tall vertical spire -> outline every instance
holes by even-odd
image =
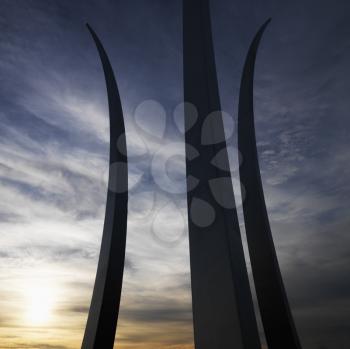
[[[211,30],[209,0],[183,0],[184,90],[184,100],[197,108],[198,120],[193,125],[193,108],[185,108],[186,143],[188,194],[187,193],[192,293],[195,343],[196,349],[261,349],[245,262],[229,167],[218,88]],[[192,190],[194,177],[200,181]],[[219,154],[216,158],[214,165],[214,157]]]
[[[111,65],[102,44],[93,30],[87,26],[94,40],[100,56],[104,72],[108,96],[110,127],[110,165],[106,209],[102,240],[97,272],[90,309],[82,345],[82,349],[113,349],[117,322],[118,318],[124,267],[126,238],[128,193],[127,160],[124,120],[118,89]]]
[[[253,94],[254,71],[256,56],[259,44],[264,31],[270,20],[260,28],[250,47],[245,63],[241,82],[239,104],[238,127],[238,146],[242,156],[243,162],[240,168],[240,177],[245,189],[246,197],[243,203],[244,214],[249,251],[258,300],[267,342],[269,349],[297,349],[301,348],[289,306],[275,250],[266,207],[263,190],[259,166],[254,123]]]

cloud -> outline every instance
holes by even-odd
[[[103,225],[108,157],[108,119],[106,94],[101,66],[94,46],[83,24],[88,19],[101,36],[116,71],[126,119],[128,147],[131,156],[130,179],[134,184],[130,197],[126,265],[117,340],[121,349],[150,348],[187,349],[193,346],[186,201],[184,194],[171,194],[166,189],[170,182],[179,191],[184,188],[185,174],[183,136],[175,126],[172,114],[182,97],[181,20],[180,2],[143,4],[131,1],[113,5],[110,1],[58,2],[25,2],[13,0],[0,3],[0,67],[1,73],[0,96],[0,220],[0,306],[2,310],[0,344],[4,348],[79,348],[92,292]],[[256,126],[263,181],[274,239],[284,279],[304,349],[345,348],[349,297],[348,218],[349,196],[348,78],[348,1],[340,1],[331,5],[326,1],[287,2],[267,1],[263,7],[256,3],[222,1],[212,2],[215,44],[223,108],[232,114],[236,106],[242,63],[252,36],[259,25],[272,13],[273,21],[263,40],[257,63],[255,93]],[[22,293],[30,282],[40,277],[57,288],[55,319],[45,331],[27,326],[23,319],[25,301]],[[158,142],[146,137],[135,117],[136,108],[145,100],[155,100],[163,106],[166,114],[165,137]],[[230,153],[237,180],[237,155]],[[159,150],[157,161],[151,161]],[[168,162],[169,154],[177,155]],[[234,147],[235,136],[229,140]],[[37,342],[27,339],[36,337]]]

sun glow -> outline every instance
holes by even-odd
[[[48,283],[40,282],[37,283],[33,281],[28,284],[25,291],[26,305],[26,309],[25,314],[26,322],[31,326],[43,326],[48,324],[52,318],[54,308],[56,299],[55,294],[55,288]]]

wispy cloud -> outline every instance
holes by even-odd
[[[0,348],[31,348],[70,349],[80,347],[93,285],[103,225],[108,159],[108,115],[103,74],[95,49],[83,25],[87,19],[94,25],[103,39],[116,71],[125,113],[132,189],[130,194],[126,268],[117,341],[121,349],[149,348],[188,349],[193,347],[186,203],[184,192],[185,176],[183,137],[174,118],[174,111],[182,97],[180,2],[143,4],[134,2],[112,4],[108,1],[61,2],[4,0],[0,5],[0,102],[0,262]],[[233,114],[243,59],[254,31],[272,13],[273,20],[259,52],[256,74],[255,103],[258,142],[264,187],[278,256],[304,349],[347,348],[346,337],[350,286],[347,280],[350,265],[347,209],[349,205],[349,139],[348,135],[349,47],[348,2],[343,0],[331,5],[326,1],[287,2],[267,1],[262,8],[257,2],[247,3],[222,1],[212,2],[214,33],[223,107]],[[39,279],[56,289],[54,315],[47,326],[32,327],[26,322],[27,290]],[[153,113],[148,120],[149,109],[138,115],[145,100],[154,100],[162,106],[166,120],[162,124]],[[236,195],[239,204],[237,158],[235,150],[230,149]],[[146,135],[156,129],[163,134],[158,141]],[[169,182],[178,195],[168,192]],[[234,133],[229,143],[235,146]]]

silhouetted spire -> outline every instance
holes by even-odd
[[[226,146],[218,87],[212,39],[209,4],[208,0],[183,0],[184,42],[184,101],[195,106],[198,115],[194,116],[193,108],[185,108],[186,150],[186,159],[188,191],[188,212],[194,329],[196,349],[261,349],[250,290],[234,198]],[[195,178],[200,181],[193,189]],[[218,161],[213,164],[215,155]]]
[[[108,96],[110,127],[110,150],[108,190],[104,226],[100,253],[94,289],[82,346],[82,349],[113,349],[115,335],[118,317],[124,267],[127,223],[128,180],[126,143],[123,114],[118,89],[112,68],[102,44],[93,30],[87,25],[97,47],[103,67],[105,77]]]
[[[270,228],[265,202],[259,166],[254,123],[253,91],[254,69],[257,51],[262,35],[270,20],[268,20],[260,29],[256,35],[250,47],[245,63],[241,82],[239,103],[238,126],[238,146],[242,156],[242,163],[240,167],[240,177],[245,189],[246,196],[243,204],[246,232],[252,268],[261,315],[269,349],[297,349],[301,348],[291,313],[289,306],[280,271]]]

